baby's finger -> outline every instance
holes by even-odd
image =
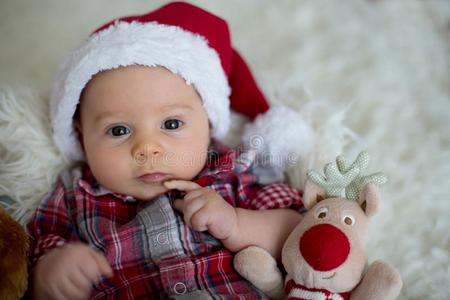
[[[185,196],[182,198],[185,200],[190,201],[195,198],[198,198],[203,196],[207,193],[207,189],[203,188],[201,188],[187,192]]]
[[[69,278],[73,285],[79,290],[88,290],[90,289],[93,282],[88,276],[86,276],[81,268],[77,268],[70,274]]]
[[[183,199],[178,199],[174,200],[173,204],[173,208],[182,213],[183,213],[185,202]]]
[[[197,220],[193,217],[196,215],[200,212],[205,210],[205,206],[207,202],[206,198],[198,197],[187,201],[185,199],[184,210],[183,209],[184,218],[185,222],[193,229],[199,231],[203,231],[207,229],[205,224],[201,224],[201,220]]]
[[[172,180],[164,182],[164,186],[170,189],[177,189],[177,190],[189,192],[190,191],[201,188],[201,186],[196,183],[191,181],[181,180]]]
[[[96,254],[92,253],[89,257],[86,258],[85,263],[79,265],[78,268],[84,277],[92,284],[94,284],[98,282],[101,277],[101,273],[99,269],[100,269],[98,265],[97,260],[94,255]]]
[[[68,277],[62,284],[58,292],[60,298],[55,298],[58,299],[63,299],[80,300],[87,299],[89,295],[90,289],[84,290],[86,289],[80,289],[75,285],[73,283]]]
[[[204,209],[198,209],[200,210],[193,211],[193,212],[190,217],[190,227],[195,230],[198,231],[204,231],[208,230],[210,214],[209,216],[208,212]]]
[[[66,295],[65,294],[64,289],[61,285],[53,290],[52,291],[52,299],[67,299]]]
[[[97,265],[99,269],[100,274],[105,276],[108,277],[112,276],[114,274],[113,273],[112,269],[107,260],[103,254],[97,251],[93,250],[92,253],[93,256],[97,263]]]
[[[184,215],[189,217],[189,219],[195,213],[203,208],[207,202],[208,202],[206,198],[200,196],[195,198],[189,199],[188,200],[184,199],[184,207],[183,211]]]

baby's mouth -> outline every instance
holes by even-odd
[[[158,172],[154,172],[156,173],[150,173],[144,174],[138,177],[141,181],[148,183],[160,183],[168,179],[169,178],[169,174]]]
[[[327,277],[323,277],[322,279],[329,279],[333,278],[336,274],[336,272],[334,272],[331,276]]]

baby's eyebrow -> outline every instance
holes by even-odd
[[[191,105],[187,104],[169,104],[161,107],[160,110],[163,112],[165,112],[176,109],[187,110],[194,110],[194,109]],[[105,111],[100,113],[95,117],[94,122],[98,123],[104,119],[111,118],[113,118],[118,115],[113,112],[109,111]]]
[[[161,110],[165,111],[173,109],[179,109],[190,110],[194,110],[194,109],[191,105],[185,104],[169,104],[161,107]]]
[[[95,124],[96,122],[96,124],[105,119],[112,118],[116,115],[112,112],[108,111],[103,111],[105,112],[100,113],[95,117],[94,122]]]

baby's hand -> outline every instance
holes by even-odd
[[[230,237],[237,228],[237,217],[235,208],[232,206],[213,190],[202,187],[196,183],[190,181],[178,180],[164,182],[165,186],[170,189],[175,189],[187,192],[183,199],[176,199],[174,202],[174,208],[183,213],[185,222],[193,229],[199,231],[207,231],[217,239],[224,240]]]
[[[86,299],[89,297],[93,284],[99,282],[101,276],[112,276],[112,270],[105,257],[100,253],[90,248],[88,245],[80,243],[70,243],[58,248],[56,248],[50,251],[38,261],[33,274],[33,299]]]

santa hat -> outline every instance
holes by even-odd
[[[61,68],[53,89],[50,106],[54,141],[64,156],[74,160],[83,160],[84,156],[72,122],[83,89],[93,76],[102,71],[135,64],[147,66],[162,66],[182,77],[189,84],[193,85],[201,97],[212,127],[212,136],[221,140],[227,133],[230,125],[230,108],[249,117],[254,122],[246,127],[243,137],[244,144],[270,156],[277,165],[285,166],[288,161],[306,153],[312,146],[312,131],[296,112],[284,107],[269,108],[269,104],[258,87],[246,63],[232,46],[228,26],[224,20],[202,9],[184,2],[173,2],[147,14],[121,18],[110,22],[100,27],[77,49],[70,55]]]

